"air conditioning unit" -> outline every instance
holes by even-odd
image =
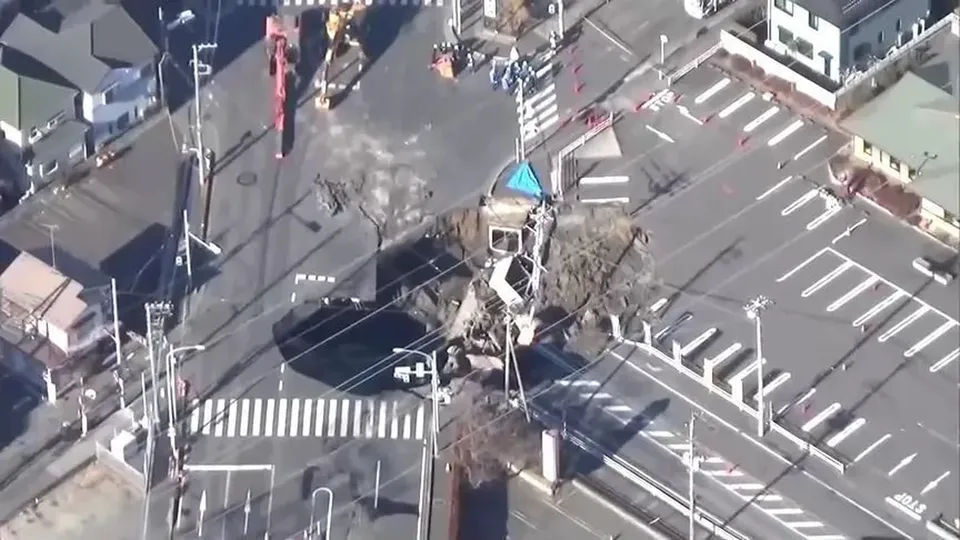
[[[33,130],[29,136],[28,139],[28,143],[33,144],[40,140],[43,136],[43,133],[38,130]]]

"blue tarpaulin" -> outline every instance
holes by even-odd
[[[522,193],[525,195],[539,199],[543,197],[543,190],[535,172],[528,161],[524,161],[518,164],[507,182],[506,186],[511,189]]]

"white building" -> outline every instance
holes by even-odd
[[[930,0],[767,0],[768,26],[766,46],[841,85],[846,77],[858,70],[864,70],[877,59],[883,58],[894,48],[902,46],[924,30],[930,11]]]

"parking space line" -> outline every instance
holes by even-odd
[[[325,417],[326,419],[324,407],[325,409],[324,399],[317,399],[316,405],[315,416],[315,422],[314,437],[323,437],[323,424]]]
[[[890,329],[880,336],[878,338],[878,342],[882,343],[885,342],[921,317],[929,311],[929,307],[925,305],[922,305],[910,315],[903,319]]]
[[[829,305],[826,309],[826,311],[831,313],[836,311],[867,289],[871,287],[879,281],[878,276],[872,275]]]
[[[823,410],[802,426],[802,431],[809,432],[840,410],[841,406],[839,402],[833,402],[830,406]]]
[[[771,118],[780,110],[778,106],[773,106],[747,124],[743,129],[744,132],[749,133]]]
[[[827,446],[833,448],[867,423],[865,418],[857,418],[838,433],[827,440]]]
[[[822,135],[822,136],[799,152],[793,157],[793,161],[796,161],[815,148],[827,139],[827,135]]]
[[[755,199],[758,201],[760,201],[766,198],[794,178],[792,175],[788,176],[764,192]]]
[[[685,357],[699,348],[720,331],[715,326],[707,330],[681,348],[681,356]]]
[[[851,463],[856,463],[868,455],[872,452],[884,442],[891,438],[892,434],[885,434],[870,445],[854,458]]]
[[[906,351],[904,353],[904,357],[910,358],[927,347],[931,343],[958,325],[953,321],[947,321],[920,341],[912,346]]]
[[[238,401],[234,399],[230,401],[228,412],[227,437],[235,437],[237,432],[238,412]]]
[[[580,185],[597,185],[620,184],[629,182],[629,176],[602,176],[598,177],[583,177],[578,181]]]
[[[827,252],[828,248],[822,248],[807,259],[786,273],[776,280],[777,283],[781,283],[788,279],[808,265],[810,263],[821,256],[823,253]]]
[[[781,216],[786,217],[801,207],[817,197],[819,193],[819,189],[812,189],[791,203],[781,211]]]
[[[723,362],[733,357],[736,353],[742,349],[742,344],[738,342],[729,346],[717,355],[712,358],[705,360],[705,364],[710,366],[713,370]]]
[[[288,400],[285,398],[280,398],[277,402],[277,414],[276,437],[285,437],[287,430],[286,419],[287,421],[287,410]]]
[[[309,437],[311,432],[310,429],[313,423],[311,416],[313,403],[313,399],[305,399],[303,405],[303,410],[301,432],[301,436]]]
[[[731,385],[742,382],[745,378],[758,369],[761,364],[766,364],[765,359],[757,359],[731,377],[729,381]]]
[[[340,416],[341,420],[340,433],[340,438],[346,438],[349,432],[350,420],[349,409],[350,411],[350,400],[344,398],[341,402],[341,407]]]
[[[833,270],[805,289],[801,294],[801,298],[808,298],[824,287],[843,273],[853,267],[854,265],[848,261],[845,261]]]
[[[748,92],[722,110],[718,115],[719,118],[723,119],[729,116],[754,98],[756,94],[752,92]]]
[[[791,378],[791,373],[787,372],[783,372],[778,375],[770,382],[764,385],[763,393],[763,397],[767,397],[771,393],[784,384]],[[758,400],[758,396],[755,391],[753,398],[754,402]]]
[[[823,523],[818,521],[800,521],[796,522],[790,522],[786,523],[788,527],[795,529],[812,528],[816,528],[823,527]]]
[[[251,432],[252,436],[256,437],[260,435],[260,431],[262,411],[262,400],[258,398],[253,401],[253,422],[251,428]]]
[[[774,516],[785,515],[796,515],[803,514],[805,510],[798,508],[777,508],[775,509],[765,509],[764,511]]]
[[[727,78],[723,78],[705,91],[695,98],[694,103],[698,105],[703,103],[715,95],[731,83],[731,79]]]
[[[337,432],[337,415],[338,399],[332,399],[328,401],[329,409],[327,425],[327,437],[335,437]]]
[[[792,134],[801,128],[804,124],[802,120],[798,119],[769,140],[767,144],[771,147],[775,146],[784,140]]]
[[[957,360],[960,355],[960,348],[959,348],[948,354],[929,368],[930,373],[934,373],[942,369],[952,362]]]
[[[291,402],[290,412],[289,433],[289,437],[297,437],[299,433],[300,421],[300,399],[292,399]]]
[[[275,399],[271,398],[266,400],[266,406],[264,430],[264,436],[268,437],[272,437],[274,432],[274,427]]]
[[[853,326],[860,326],[864,324],[872,318],[899,300],[903,295],[903,293],[899,291],[895,291],[883,300],[872,307],[862,315],[853,321]]]
[[[842,209],[842,207],[828,207],[823,213],[807,224],[806,229],[807,231],[811,231],[818,227],[840,212]]]
[[[782,496],[775,494],[760,494],[755,497],[755,500],[762,502],[779,502],[783,500]]]
[[[214,430],[214,436],[219,437],[223,436],[224,426],[224,419],[226,408],[226,399],[218,399],[216,403],[216,412]]]
[[[629,197],[612,197],[608,198],[594,198],[580,199],[580,203],[591,204],[626,204],[630,202]]]

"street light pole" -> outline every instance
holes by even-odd
[[[323,491],[328,495],[328,501],[326,525],[324,536],[325,540],[329,540],[330,536],[330,531],[332,523],[332,518],[333,500],[334,496],[332,490],[327,487],[318,487],[312,492],[311,497],[310,531],[311,529],[311,532],[316,522],[315,519],[315,500],[317,493]]]
[[[665,67],[665,47],[668,42],[668,37],[662,33],[659,37],[660,43],[660,62],[659,79],[662,80],[663,78]]]
[[[433,457],[436,458],[439,453],[438,449],[439,427],[439,379],[436,355],[436,350],[429,354],[424,352],[410,349],[400,348],[394,348],[393,351],[396,355],[401,353],[420,356],[424,358],[429,363],[431,374],[431,385],[432,407],[433,417],[432,421],[433,439]]]
[[[695,523],[696,504],[695,499],[695,472],[699,462],[696,454],[695,437],[695,425],[696,415],[695,413],[690,416],[688,433],[689,445],[688,476],[689,518],[689,540],[695,540],[695,536],[696,532]]]
[[[760,438],[764,437],[766,430],[766,409],[764,391],[764,358],[762,348],[762,333],[761,312],[774,303],[770,299],[761,295],[756,297],[743,306],[748,318],[754,321],[755,325],[755,337],[757,353],[757,434]]]
[[[195,100],[194,104],[195,112],[196,152],[196,156],[198,161],[199,179],[202,186],[207,180],[206,161],[206,154],[202,139],[202,124],[200,90],[200,80],[201,76],[209,76],[212,72],[212,66],[199,60],[199,55],[200,51],[208,49],[215,49],[218,45],[214,43],[199,43],[192,46],[192,58],[191,62],[193,69]]]
[[[177,447],[176,442],[177,406],[178,402],[177,395],[177,361],[175,355],[179,353],[195,351],[197,352],[205,350],[205,345],[190,345],[174,348],[168,351],[166,355],[166,359],[168,403],[168,433],[171,448],[176,452]]]

